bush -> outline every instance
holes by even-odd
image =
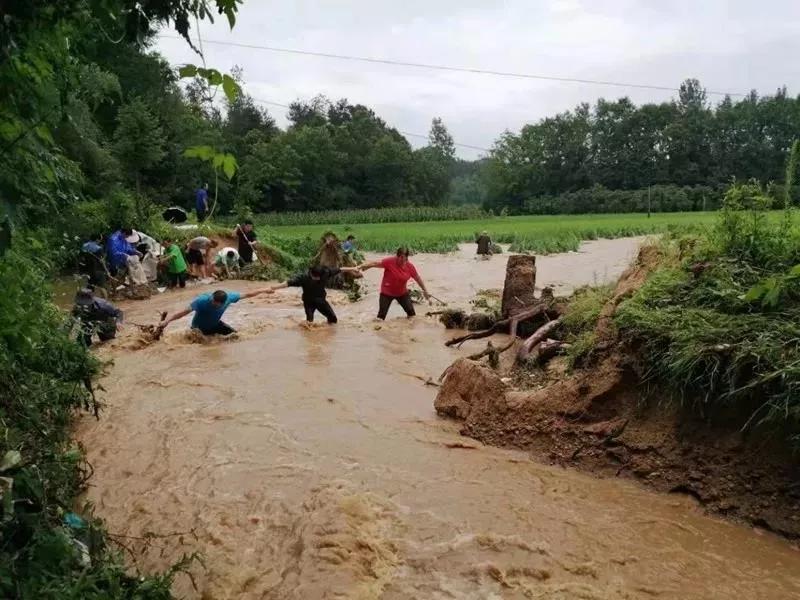
[[[783,219],[767,219],[764,213],[770,204],[756,184],[734,185],[727,193],[716,229],[690,243],[670,243],[672,261],[656,271],[633,297],[620,305],[615,318],[624,339],[629,340],[638,348],[645,380],[656,391],[670,390],[672,397],[706,417],[734,418],[741,427],[761,426],[796,437],[800,434],[800,302],[798,295],[787,294],[781,302],[766,306],[749,292],[765,278],[777,277],[797,259],[798,230],[792,226],[789,212]]]
[[[90,598],[168,598],[172,572],[153,578],[140,578],[128,575],[118,554],[108,546],[100,525],[86,514],[84,523],[73,518],[71,524],[65,523],[65,515],[73,510],[88,472],[80,450],[70,442],[70,422],[75,409],[92,407],[92,398],[85,384],[98,371],[98,363],[83,347],[70,338],[70,320],[51,303],[47,291],[50,266],[45,260],[28,258],[13,248],[0,261],[0,379],[0,598]]]

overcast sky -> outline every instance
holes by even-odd
[[[416,62],[564,77],[677,87],[687,77],[697,77],[708,90],[745,93],[754,88],[766,95],[785,84],[793,95],[800,91],[800,2],[796,0],[651,0],[402,0],[294,0],[288,1],[244,0],[236,26],[231,32],[225,18],[200,26],[203,39]],[[256,98],[284,104],[321,93],[332,99],[344,98],[370,106],[391,125],[405,132],[427,134],[432,117],[441,116],[457,143],[488,148],[504,129],[517,130],[524,124],[574,107],[580,102],[627,95],[637,103],[666,100],[674,94],[669,92],[436,71],[402,66],[381,65],[204,44],[207,64],[227,73],[236,64],[244,69],[246,91]],[[172,64],[199,61],[184,41],[161,38],[156,46]],[[280,126],[286,125],[285,109],[267,106]],[[482,152],[459,147],[459,156],[475,159]],[[408,137],[414,146],[426,143],[424,139]]]

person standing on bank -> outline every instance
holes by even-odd
[[[274,290],[290,287],[302,287],[302,298],[307,322],[313,322],[315,312],[319,311],[327,320],[330,325],[338,322],[337,316],[327,300],[326,286],[330,280],[341,272],[350,272],[354,273],[360,270],[356,267],[331,268],[320,266],[312,266],[307,273],[299,274],[291,278],[285,283],[273,287]]]
[[[409,317],[415,316],[415,310],[407,286],[408,279],[413,278],[420,287],[426,300],[431,300],[424,282],[413,265],[408,258],[410,253],[407,247],[399,247],[394,257],[388,257],[379,261],[364,263],[358,268],[362,271],[372,268],[384,268],[380,291],[378,319],[384,320],[387,316],[390,305],[395,300],[399,303]]]
[[[273,289],[269,287],[242,294],[232,291],[217,290],[212,293],[205,293],[196,297],[187,308],[163,319],[158,326],[158,335],[172,322],[190,314],[194,313],[190,328],[199,330],[203,335],[221,335],[225,336],[235,333],[234,329],[220,319],[231,304],[265,293],[269,294],[273,293]]]
[[[256,233],[253,227],[253,222],[249,219],[244,221],[242,226],[237,225],[234,232],[238,241],[238,250],[240,258],[240,263],[242,267],[253,262],[254,252],[254,248],[258,243]]]
[[[169,287],[173,288],[177,286],[185,288],[188,275],[187,265],[180,248],[170,237],[166,237],[162,240],[162,244],[166,251],[159,261],[159,265],[166,266]]]
[[[195,205],[198,223],[202,223],[206,218],[208,214],[208,183],[206,183],[197,189],[195,195],[196,205]]]

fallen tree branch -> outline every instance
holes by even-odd
[[[539,344],[536,349],[536,360],[540,363],[544,363],[561,351],[570,347],[570,344],[562,341],[548,338]]]
[[[558,317],[558,318],[549,322],[542,326],[522,343],[517,355],[517,360],[520,361],[526,359],[534,348],[548,337],[549,334],[561,324],[563,317]]]
[[[498,321],[489,329],[472,333],[454,338],[444,344],[449,347],[455,345],[459,346],[466,341],[488,337],[505,330],[509,330],[512,336],[516,336],[516,330],[519,323],[525,320],[539,315],[546,312],[549,307],[548,303],[541,303],[534,306],[518,312],[512,317]]]
[[[478,353],[466,357],[471,360],[479,360],[485,356],[489,356],[489,365],[496,370],[499,366],[499,354],[507,350],[512,347],[516,340],[514,337],[506,345],[498,348],[494,347],[491,341],[488,341],[485,349]]]

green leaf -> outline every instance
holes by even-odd
[[[237,82],[233,78],[226,74],[223,77],[223,83],[222,81],[223,90],[229,102],[234,102],[235,100],[241,92],[241,88]]]
[[[800,276],[800,264],[797,264],[799,265],[795,265],[789,272],[789,275],[795,277]]]
[[[227,7],[224,11],[229,23],[230,28],[233,29],[236,22],[236,18],[235,9],[231,7]]]
[[[225,154],[223,164],[223,170],[228,180],[231,180],[236,173],[238,169],[238,164],[234,155],[230,154]]]
[[[225,156],[225,155],[221,153],[219,154],[215,154],[213,158],[213,166],[215,169],[222,168]]]
[[[765,287],[761,282],[751,288],[744,296],[743,299],[748,302],[753,302],[760,299],[767,291]]]
[[[782,286],[776,285],[765,294],[762,300],[762,305],[768,307],[774,308],[778,305],[782,291]]]
[[[208,81],[209,85],[216,86],[223,84],[223,76],[218,70],[214,69],[199,68],[196,73]]]
[[[21,453],[16,450],[8,450],[5,454],[0,462],[0,472],[6,471],[19,465],[22,461]]]
[[[195,146],[187,148],[184,152],[183,155],[188,158],[197,158],[204,161],[209,161],[214,157],[215,153],[214,149],[210,146],[204,145],[202,146]]]
[[[47,126],[42,124],[36,127],[35,131],[38,137],[43,141],[49,144],[54,144],[55,142],[50,130]]]
[[[193,77],[197,75],[198,69],[195,65],[191,64],[187,64],[179,68],[178,72],[180,77],[183,78]]]

